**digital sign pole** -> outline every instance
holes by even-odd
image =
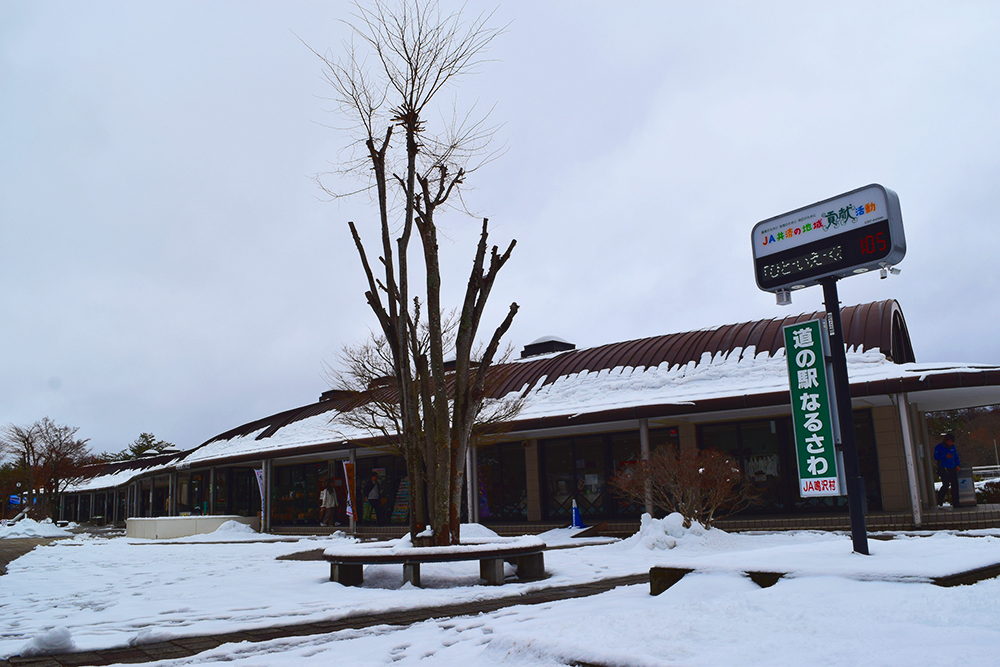
[[[905,256],[906,248],[898,196],[893,192],[876,183],[757,223],[751,233],[756,283],[761,290],[776,293],[778,305],[791,304],[791,291],[822,284],[827,315],[825,323],[830,344],[830,366],[833,378],[832,408],[838,423],[839,449],[843,455],[854,552],[869,555],[865,522],[865,483],[860,473],[846,360],[846,350],[836,282],[841,278],[879,270],[882,278],[899,271],[893,267]],[[806,427],[796,432],[797,448],[812,457],[820,446],[816,440],[818,436]],[[817,485],[823,490],[828,483],[819,479],[816,473],[822,464],[815,460],[814,480],[800,476],[800,494],[815,493]],[[794,414],[796,400],[804,400],[790,383]],[[786,356],[795,353],[786,342]]]

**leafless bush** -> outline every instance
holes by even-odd
[[[649,461],[626,466],[608,482],[617,494],[635,504],[645,505],[647,491],[651,492],[652,505],[667,512],[679,512],[684,518],[684,526],[689,528],[694,521],[710,528],[715,520],[744,509],[757,499],[756,492],[744,476],[737,463],[719,451],[711,449],[679,448],[675,444],[655,449]]]

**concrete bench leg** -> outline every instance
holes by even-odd
[[[650,593],[655,596],[660,594],[672,586],[687,574],[694,571],[693,569],[660,567],[652,567],[650,570]]]
[[[480,574],[481,578],[485,579],[488,585],[500,585],[504,584],[504,562],[503,558],[484,558],[480,560]]]
[[[403,574],[404,584],[408,582],[416,587],[420,587],[420,562],[405,562],[403,565]]]
[[[340,563],[332,562],[331,569],[330,580],[346,586],[361,586],[363,583],[363,565],[351,563]]]
[[[767,588],[774,585],[778,580],[784,576],[784,573],[774,572],[750,571],[746,573],[752,581],[762,588]]]
[[[518,556],[516,560],[517,574],[518,578],[527,580],[532,579],[541,579],[545,577],[544,556],[541,551],[537,553]]]

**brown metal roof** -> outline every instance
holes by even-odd
[[[776,319],[753,321],[704,330],[651,337],[578,350],[496,366],[492,371],[487,393],[497,398],[515,391],[527,392],[539,383],[549,384],[562,376],[622,367],[654,367],[667,362],[671,367],[699,361],[704,354],[727,354],[736,349],[754,347],[758,354],[765,351],[772,355],[783,348],[782,326],[824,317],[825,313],[819,311]],[[899,304],[894,299],[842,308],[842,319],[848,346],[861,350],[878,348],[897,364],[915,361],[909,337]],[[333,411],[348,411],[368,400],[368,392],[327,392],[325,400],[283,412],[248,423],[216,436],[205,443],[242,436],[261,431],[256,439],[268,438],[282,428],[299,420]],[[709,406],[750,407],[760,401],[766,403],[774,398],[771,394],[755,397],[740,397],[704,402],[703,410]],[[651,406],[615,411],[615,417],[654,414],[663,415],[679,409],[690,410],[690,406]],[[331,449],[330,442],[291,449],[305,453]],[[608,418],[610,414],[594,413],[574,418],[583,423]],[[540,426],[552,418],[544,418],[537,423],[518,420],[518,431],[530,424]],[[394,391],[390,385],[372,390],[390,394]],[[260,453],[241,457],[251,459],[260,458]],[[565,424],[565,418],[557,418],[559,424]]]
[[[510,364],[507,370],[509,377],[494,390],[493,395],[499,397],[514,391],[528,391],[540,382],[548,385],[559,377],[620,367],[654,367],[666,363],[672,367],[700,361],[703,355],[725,355],[737,349],[755,348],[756,353],[767,352],[772,356],[784,347],[782,326],[825,317],[825,312],[818,311],[776,319],[762,320],[722,326],[712,329],[665,335],[564,352],[553,356]],[[843,308],[841,315],[848,347],[858,350],[880,349],[895,364],[915,361],[909,337],[899,304],[894,299]]]

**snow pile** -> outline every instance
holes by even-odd
[[[461,540],[474,539],[486,539],[500,537],[497,533],[482,524],[474,523],[464,523],[460,525],[460,536]]]
[[[642,514],[640,529],[636,534],[622,541],[621,546],[628,549],[643,548],[650,550],[666,550],[675,548],[680,540],[696,541],[700,544],[704,544],[706,534],[715,529],[706,529],[700,524],[694,522],[690,528],[684,528],[682,515],[675,512],[662,519],[654,519],[647,513]]]
[[[50,518],[39,522],[28,518],[24,518],[14,524],[5,526],[0,526],[0,539],[9,538],[70,537],[72,533],[54,525]]]
[[[62,625],[40,633],[27,642],[20,650],[20,656],[25,657],[65,653],[73,651],[75,647],[70,630]]]
[[[249,525],[231,520],[221,524],[212,534],[220,537],[246,535],[256,535],[259,533]]]

